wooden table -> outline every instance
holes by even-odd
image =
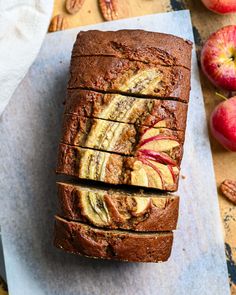
[[[209,11],[202,5],[200,0],[119,0],[119,17],[125,18],[161,12],[166,12],[174,10],[186,9],[190,9],[191,13],[195,38],[198,53],[202,44],[211,33],[223,26],[235,23],[236,15],[231,15],[225,16],[217,15]],[[231,287],[231,294],[236,295],[236,206],[231,203],[219,194],[219,201],[222,219],[222,223],[225,231],[225,245],[229,275],[229,280]],[[81,10],[74,16],[67,14],[64,8],[64,0],[55,0],[54,10],[53,15],[62,14],[66,20],[68,28],[98,23],[103,21],[99,9],[98,5],[96,0],[86,0]],[[236,154],[225,150],[212,138],[210,137],[215,170],[217,186],[226,178],[236,179]],[[216,90],[209,82],[206,78],[201,75],[201,79],[205,102],[207,117],[213,109],[220,101],[215,94]],[[6,293],[0,290],[0,295],[5,295]],[[227,93],[220,92],[226,95]],[[207,198],[211,196],[204,196]]]

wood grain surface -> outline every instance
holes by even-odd
[[[190,9],[192,18],[194,34],[198,52],[199,52],[203,43],[211,33],[223,26],[235,23],[236,14],[224,16],[217,15],[209,11],[201,4],[200,0],[118,0],[118,10],[119,18],[126,18],[161,12],[166,12],[174,10]],[[225,246],[229,276],[229,280],[231,288],[231,294],[236,295],[236,206],[231,203],[227,200],[219,193],[219,200],[222,222],[225,232]],[[98,1],[94,0],[86,0],[83,6],[78,13],[74,15],[70,15],[66,13],[64,0],[55,0],[53,16],[60,14],[65,17],[67,29],[79,26],[98,23],[103,21],[98,5]],[[217,187],[226,178],[236,179],[236,154],[227,151],[223,148],[212,138],[210,137],[215,171],[216,175],[216,181]],[[218,90],[213,87],[201,73],[201,80],[204,96],[206,111],[208,117],[212,110],[220,101],[214,93]],[[1,290],[1,280],[0,282],[0,295],[5,295],[7,291]],[[228,96],[228,93],[220,92]],[[205,196],[210,198],[212,196]]]

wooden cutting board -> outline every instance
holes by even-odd
[[[0,211],[0,222],[2,226],[4,251],[10,295],[69,294],[103,294],[130,294],[145,295],[154,294],[177,295],[188,294],[191,289],[191,295],[222,295],[229,294],[229,289],[223,238],[210,147],[208,138],[203,99],[199,79],[196,55],[193,53],[192,87],[184,157],[182,165],[182,173],[186,179],[181,178],[179,192],[181,199],[180,217],[171,258],[167,263],[157,264],[142,264],[96,261],[67,254],[52,247],[52,225],[57,203],[54,171],[56,159],[56,152],[61,127],[62,103],[65,97],[65,93],[71,49],[78,30],[71,30],[48,35],[37,59],[14,95],[2,119],[0,130],[1,167],[0,172],[0,201],[4,209]],[[124,20],[112,23],[104,23],[90,27],[82,28],[85,30],[93,28],[102,29],[136,28],[171,33],[193,40],[192,29],[189,12],[183,11]]]

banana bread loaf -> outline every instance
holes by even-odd
[[[72,176],[77,184],[58,183],[59,215],[55,217],[55,229],[54,246],[69,252],[95,258],[114,259],[136,262],[155,262],[166,261],[171,253],[173,238],[172,230],[176,229],[179,206],[179,196],[161,193],[160,190],[173,192],[177,190],[185,135],[187,113],[190,90],[191,53],[192,43],[172,35],[135,30],[124,30],[113,32],[94,31],[79,32],[73,48],[71,62],[61,141],[58,154],[57,173]],[[146,191],[139,191],[140,186]],[[104,187],[105,182],[108,186]]]

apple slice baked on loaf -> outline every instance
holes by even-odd
[[[54,242],[55,246],[68,252],[96,258],[111,259],[138,262],[155,262],[166,261],[171,253],[173,238],[172,231],[176,229],[178,217],[179,197],[165,193],[177,191],[185,136],[186,122],[190,88],[191,53],[192,43],[172,35],[135,30],[122,30],[111,32],[90,31],[79,33],[73,47],[61,139],[58,154],[57,173],[73,177],[75,183],[59,182],[58,187],[59,213],[55,218]],[[142,187],[142,192],[137,188]]]

